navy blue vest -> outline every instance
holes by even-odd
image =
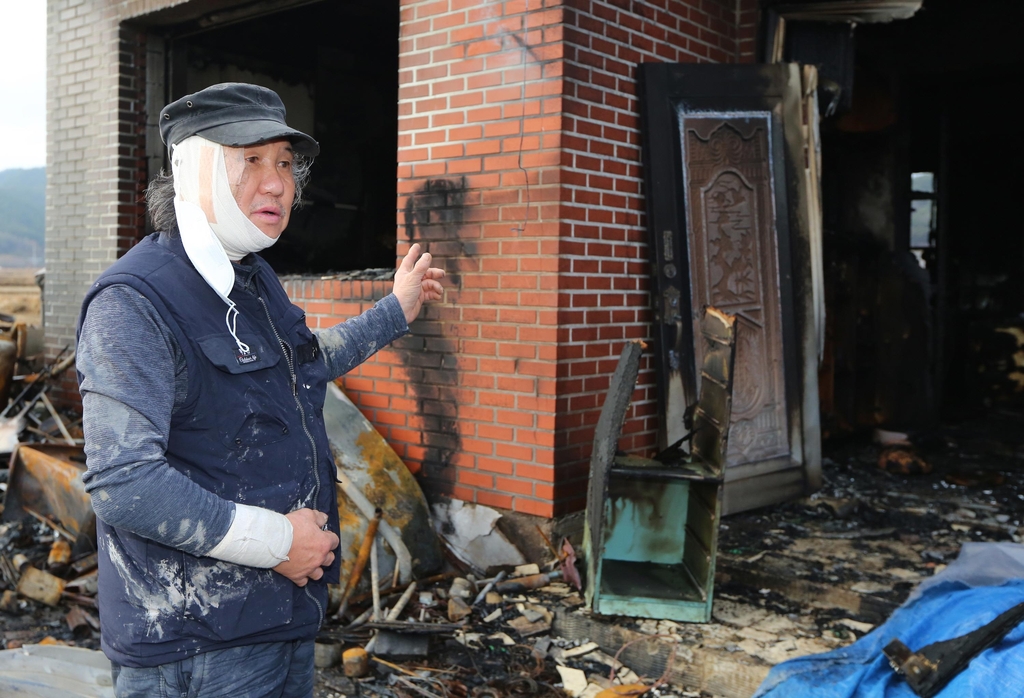
[[[195,271],[178,238],[158,233],[143,240],[101,275],[85,297],[78,327],[96,293],[113,284],[127,285],[143,293],[171,329],[187,361],[188,385],[187,403],[173,414],[166,456],[169,464],[209,491],[225,499],[286,513],[304,506],[329,513],[329,530],[338,531],[335,472],[322,414],[328,372],[302,310],[291,303],[270,267],[255,254],[254,271],[243,284],[238,278],[230,295],[239,310],[236,334],[251,350],[242,356],[225,323],[226,305]],[[110,659],[127,666],[155,666],[206,651],[254,643],[314,638],[326,609],[328,583],[338,583],[340,554],[322,579],[300,588],[278,573],[191,555],[97,521],[99,545],[99,598],[103,649]]]

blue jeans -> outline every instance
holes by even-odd
[[[314,640],[258,644],[208,652],[160,666],[139,668],[123,666],[111,662],[115,698],[312,698],[314,685]]]

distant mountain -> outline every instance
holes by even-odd
[[[0,171],[0,266],[34,266],[42,264],[45,232],[45,168],[13,169]]]

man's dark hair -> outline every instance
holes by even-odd
[[[174,204],[174,195],[173,176],[162,170],[152,178],[146,189],[145,194],[148,215],[155,231],[177,232],[177,225]],[[293,155],[292,172],[295,185],[295,195],[293,208],[299,208],[302,204],[302,193],[309,179],[312,162],[312,158],[295,153]]]

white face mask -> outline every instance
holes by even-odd
[[[270,246],[277,240],[266,235],[239,209],[228,180],[225,158],[226,149],[234,157],[243,157],[243,149],[229,149],[198,136],[191,136],[172,148],[172,170],[175,193],[174,203],[178,227],[184,249],[197,271],[228,305],[226,323],[242,354],[249,354],[249,347],[239,340],[235,333],[235,322],[238,312],[229,297],[235,277],[231,262]]]

